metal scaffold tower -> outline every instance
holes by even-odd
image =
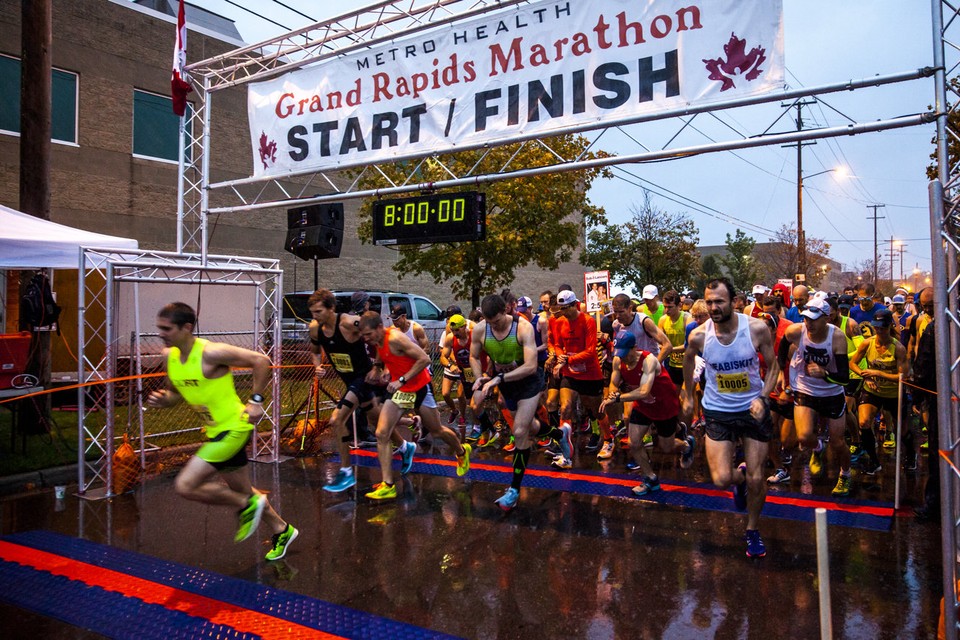
[[[959,158],[950,156],[949,149],[960,141],[960,132],[956,127],[960,94],[950,78],[955,78],[960,62],[960,49],[952,37],[959,33],[960,7],[947,0],[932,0],[932,16],[935,76],[935,106],[937,117],[937,179],[930,183],[931,247],[935,313],[939,321],[934,324],[937,349],[937,414],[939,426],[939,467],[941,496],[944,621],[946,637],[950,640],[958,638],[958,550],[960,522],[960,457],[958,453],[960,430],[957,401],[960,388],[960,321],[958,317],[958,249],[960,245],[960,171]]]

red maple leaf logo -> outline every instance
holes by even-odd
[[[260,145],[259,150],[260,161],[263,163],[264,169],[268,168],[276,162],[276,158],[277,146],[275,141],[269,140],[264,132],[262,132],[259,141]]]
[[[755,47],[748,53],[746,53],[746,41],[738,38],[733,32],[729,41],[722,47],[727,58],[706,59],[702,60],[710,73],[709,79],[722,82],[721,92],[735,87],[734,77],[742,75],[749,81],[756,79],[763,71],[759,66],[766,61],[765,48]]]

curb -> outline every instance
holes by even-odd
[[[0,478],[0,495],[5,496],[48,488],[58,485],[69,485],[77,481],[78,467],[74,464],[7,476]]]

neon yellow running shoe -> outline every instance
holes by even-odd
[[[472,449],[471,445],[467,444],[463,445],[464,452],[463,456],[457,456],[457,475],[462,476],[466,475],[470,467],[470,456]]]
[[[266,554],[265,559],[269,561],[281,560],[285,555],[289,544],[295,540],[299,534],[298,530],[289,523],[283,532],[274,535],[272,539],[273,546],[270,551]]]
[[[267,503],[266,495],[258,494],[254,494],[249,498],[248,505],[238,513],[238,527],[235,537],[235,542],[240,542],[250,537],[256,530],[260,522],[263,511]]]
[[[381,482],[374,486],[374,490],[365,494],[365,497],[374,500],[380,500],[395,499],[397,496],[397,492],[396,485],[389,485],[385,482]]]
[[[822,451],[817,452],[812,452],[809,461],[809,469],[813,477],[820,477],[823,471],[822,456]]]
[[[849,495],[851,487],[850,476],[846,476],[840,475],[836,487],[832,491],[832,495],[837,496],[845,496]]]

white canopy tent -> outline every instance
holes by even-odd
[[[44,220],[0,205],[0,269],[22,269],[44,267],[63,269],[75,269],[79,267],[80,247],[92,247],[110,249],[136,250],[139,246],[137,240],[90,232]]]

